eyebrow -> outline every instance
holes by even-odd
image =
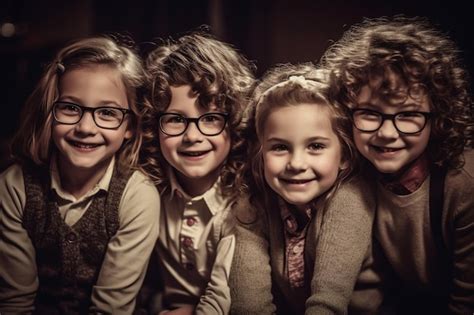
[[[409,103],[399,104],[395,104],[391,105],[391,104],[388,106],[396,106],[399,108],[405,109],[406,110],[408,108],[412,110],[419,110],[422,106],[422,104],[411,102],[407,102]],[[364,102],[358,104],[357,108],[362,108],[360,107],[372,109],[380,111],[382,106],[383,105],[378,105],[368,102]]]
[[[73,103],[77,103],[77,104],[85,106],[90,106],[84,102],[80,99],[74,96],[67,95],[65,96],[60,98],[59,100],[68,102],[69,101]],[[119,104],[114,101],[108,100],[104,100],[100,102],[98,107],[111,107],[126,108],[126,106],[123,106]],[[103,106],[105,105],[116,105],[114,106]]]
[[[331,141],[331,139],[327,137],[317,136],[315,137],[311,137],[307,139],[304,140],[309,143],[309,142],[318,141],[323,141],[327,142]],[[266,142],[277,142],[290,143],[290,141],[281,138],[275,137],[274,137],[267,139]]]

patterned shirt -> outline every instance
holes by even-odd
[[[429,175],[429,165],[428,160],[425,153],[412,163],[412,164],[406,171],[399,176],[394,177],[388,176],[383,176],[381,179],[381,184],[388,190],[398,195],[407,195],[412,193],[416,191],[422,184]]]
[[[284,228],[286,255],[286,270],[291,288],[299,288],[304,286],[304,255],[306,231],[312,216],[312,211],[309,206],[304,212],[295,213],[294,211],[290,210],[288,206],[284,201],[280,200],[280,212]]]

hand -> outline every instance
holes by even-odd
[[[160,312],[159,315],[192,315],[194,311],[194,306],[190,305],[188,305],[172,310],[165,310]]]

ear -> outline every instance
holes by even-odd
[[[132,138],[134,134],[134,129],[133,131],[130,125],[132,124],[128,123],[127,126],[127,128],[124,135],[124,139],[128,140],[128,139]]]
[[[348,168],[349,166],[349,161],[345,160],[347,161],[342,161],[342,159],[339,167],[339,170],[342,171]]]

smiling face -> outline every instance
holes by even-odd
[[[273,110],[266,120],[262,137],[262,146],[264,165],[264,176],[269,186],[287,202],[300,208],[304,208],[314,199],[330,189],[336,181],[341,164],[341,145],[331,126],[331,116],[328,109],[318,104],[298,104],[300,105],[281,107]]]
[[[112,130],[99,128],[94,121],[91,112],[85,112],[78,124],[68,125],[54,122],[52,129],[52,138],[58,150],[58,161],[61,172],[65,174],[83,174],[87,172],[95,174],[103,174],[115,153],[119,150],[124,140],[129,138],[134,134],[128,128],[127,116],[119,128]],[[92,108],[106,106],[128,109],[126,91],[118,71],[105,65],[97,65],[78,68],[67,71],[60,79],[59,86],[59,101],[65,101]]]
[[[386,119],[378,130],[371,132],[363,132],[354,127],[353,130],[355,143],[357,148],[362,155],[373,164],[378,171],[382,173],[395,174],[401,171],[424,152],[428,144],[430,136],[431,128],[429,120],[421,132],[409,135],[398,132],[392,121]],[[430,112],[430,103],[428,95],[425,93],[413,98],[408,96],[403,103],[397,102],[392,102],[372,87],[375,85],[370,83],[362,88],[357,98],[357,108],[370,109],[386,114],[394,114],[407,111],[413,111]],[[399,90],[406,90],[406,86],[396,80],[395,81]]]
[[[210,188],[218,178],[220,170],[230,151],[231,141],[227,126],[220,134],[213,136],[207,136],[202,134],[198,129],[195,123],[190,123],[184,133],[178,136],[170,136],[165,134],[161,131],[159,132],[160,148],[164,158],[177,172],[178,179],[186,192],[192,195],[201,194]],[[198,104],[198,95],[194,93],[188,85],[172,87],[170,87],[172,96],[170,104],[166,110],[166,113],[176,113],[188,118],[196,118],[208,112],[219,112],[216,106],[211,104],[210,108],[204,108]]]

